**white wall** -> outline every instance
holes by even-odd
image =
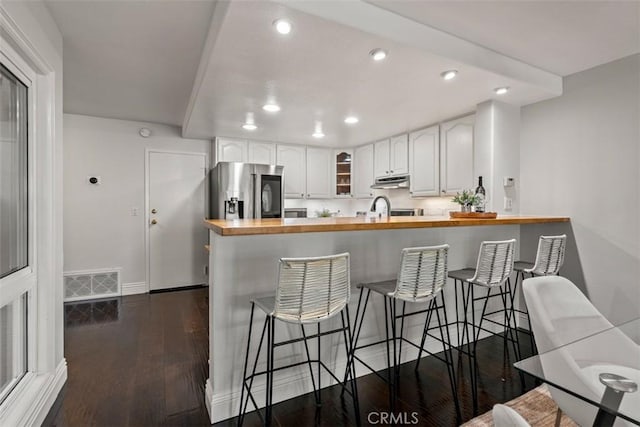
[[[409,189],[395,189],[393,190],[374,190],[374,196],[383,195],[387,196],[390,200],[392,209],[403,208],[424,208],[424,215],[431,215],[435,216],[448,215],[449,210],[460,210],[459,205],[451,203],[451,197],[438,197],[410,198]],[[372,203],[373,199],[329,199],[323,200],[285,199],[285,208],[307,208],[307,213],[309,217],[317,217],[316,212],[326,208],[335,213],[339,210],[341,216],[355,216],[357,211],[368,211]]]
[[[64,114],[65,142],[64,158],[65,164],[64,179],[65,271],[89,270],[105,268],[121,267],[123,286],[145,282],[145,222],[144,209],[145,149],[150,148],[165,150],[209,153],[210,141],[181,138],[179,128],[156,124]],[[100,176],[103,182],[98,186],[87,184],[87,176]],[[152,130],[151,138],[142,138],[138,133],[141,126]],[[132,209],[137,209],[138,215],[132,216]]]
[[[487,211],[497,212],[501,214],[518,214],[520,210],[520,199],[519,194],[520,176],[520,107],[497,101],[488,101],[478,105],[476,113],[476,123],[474,131],[474,166],[475,176],[483,176],[483,185],[487,192]],[[503,187],[503,177],[511,177],[515,179],[515,185],[511,187]],[[504,197],[512,198],[512,208],[508,210],[504,209]]]
[[[564,94],[560,97],[524,107],[522,111],[521,152],[521,172],[522,214],[569,215],[584,279],[584,289],[592,301],[605,315],[615,322],[640,314],[640,126],[640,54],[629,57],[566,77],[564,81]]]

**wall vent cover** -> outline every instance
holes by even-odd
[[[117,296],[121,296],[120,275],[120,269],[103,269],[105,270],[83,271],[68,272],[64,273],[64,302],[94,299]]]

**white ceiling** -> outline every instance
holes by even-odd
[[[491,90],[504,84],[513,88],[503,100],[520,106],[560,94],[560,78],[542,70],[565,75],[640,51],[639,3],[547,2],[434,2],[373,0],[376,5],[359,1],[237,1],[215,5],[214,1],[51,1],[47,3],[64,37],[64,112],[181,125],[186,137],[234,136],[285,142],[336,145],[354,145],[397,134],[473,110],[476,104],[496,97]],[[283,17],[293,20],[294,30],[287,38],[272,31],[272,20]],[[370,60],[367,53],[376,46],[390,50],[388,59],[378,64]],[[261,105],[272,97],[282,106],[282,112],[271,115],[261,111]],[[240,128],[248,112],[254,113],[258,130],[249,133]],[[452,68],[460,70],[458,79],[443,83],[439,72]],[[320,141],[311,137],[315,121],[321,121],[326,138]],[[346,114],[357,114],[361,120],[357,126],[347,126],[342,121]]]
[[[124,1],[48,0],[47,4],[63,36],[64,86],[64,112],[103,117],[181,125],[210,23],[214,4],[208,1]]]
[[[482,1],[459,0],[455,1],[375,0],[366,0],[371,3],[424,24],[444,31],[535,66],[562,76],[571,74],[640,52],[640,1],[557,1],[522,1],[516,0]]]

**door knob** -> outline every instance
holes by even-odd
[[[154,225],[158,223],[158,221],[156,219],[152,219],[151,222],[152,225]]]
[[[157,208],[156,210],[155,208],[151,210],[152,215],[153,214],[156,214],[157,212]]]

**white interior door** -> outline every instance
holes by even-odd
[[[207,232],[202,223],[205,217],[206,155],[197,153],[192,154],[148,151],[148,175],[147,186],[148,202],[147,207],[149,282],[149,290],[155,290],[196,285],[206,283],[205,270],[207,258],[204,246],[207,242]]]

